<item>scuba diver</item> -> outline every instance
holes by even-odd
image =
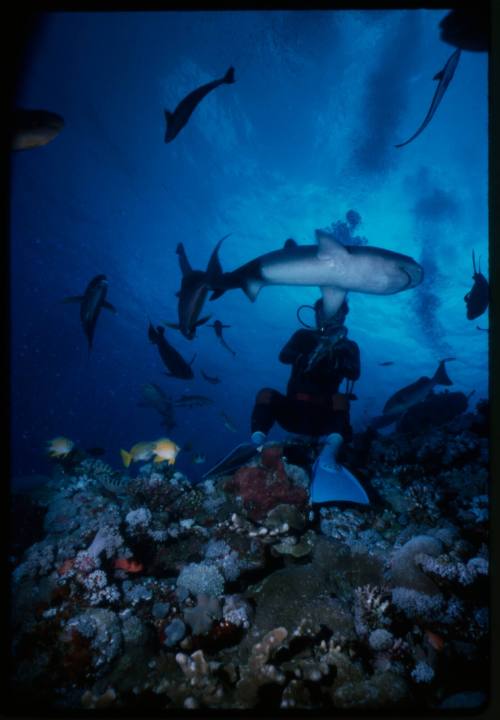
[[[349,441],[353,435],[350,420],[350,401],[355,398],[352,392],[354,382],[360,377],[360,356],[358,344],[347,338],[347,329],[344,324],[349,308],[345,300],[334,315],[327,317],[323,305],[323,299],[318,299],[313,307],[305,305],[298,307],[297,318],[304,328],[295,332],[280,352],[279,361],[293,366],[285,395],[273,388],[263,388],[257,394],[251,417],[251,442],[239,446],[204,476],[235,468],[247,461],[261,449],[267,434],[276,421],[283,429],[293,433],[319,437],[326,436],[323,449],[317,457],[312,470],[311,503],[320,503],[339,500],[368,504],[368,497],[357,479],[336,460],[344,440]],[[307,306],[315,312],[315,328],[301,321],[300,311]],[[345,392],[338,392],[343,379],[347,384]]]

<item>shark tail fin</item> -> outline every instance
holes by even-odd
[[[230,84],[235,82],[234,67],[231,66],[227,71],[223,79],[223,82]]]
[[[441,360],[435,374],[433,378],[434,383],[446,386],[452,385],[453,383],[446,372],[445,363],[446,362],[454,360],[456,358],[447,358]]]

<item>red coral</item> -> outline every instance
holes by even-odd
[[[231,489],[235,490],[241,497],[243,501],[243,505],[251,519],[256,520],[262,519],[272,508],[279,504],[292,504],[301,506],[307,502],[308,494],[304,488],[295,486],[288,479],[281,457],[281,448],[277,447],[264,448],[261,458],[262,466],[241,467],[234,475]]]

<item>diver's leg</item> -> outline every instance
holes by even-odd
[[[262,443],[276,420],[276,409],[282,397],[281,393],[271,388],[263,388],[257,393],[254,406],[251,417],[251,422],[252,440],[258,444]]]

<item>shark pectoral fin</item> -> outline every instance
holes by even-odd
[[[249,299],[253,302],[255,301],[263,285],[264,284],[262,280],[255,278],[248,278],[243,282],[242,289]]]
[[[195,324],[196,328],[197,327],[206,323],[211,317],[211,315],[208,315],[198,320]]]
[[[75,303],[79,303],[83,300],[83,296],[71,296],[64,298],[61,302],[66,303],[64,304]]]
[[[436,74],[433,78],[433,80],[437,80],[438,81],[442,79],[444,75],[444,70],[442,70],[437,73]]]
[[[225,292],[225,289],[219,289],[213,291],[209,299],[211,301],[215,300],[222,296]]]
[[[332,286],[323,286],[320,288],[323,299],[323,308],[325,316],[328,318],[337,312],[345,298],[346,292],[339,288]]]
[[[318,244],[317,258],[321,260],[330,259],[336,255],[340,257],[348,254],[347,248],[330,234],[318,229],[315,232],[316,240]]]
[[[117,314],[117,310],[112,304],[107,301],[104,301],[102,306],[115,314]]]

